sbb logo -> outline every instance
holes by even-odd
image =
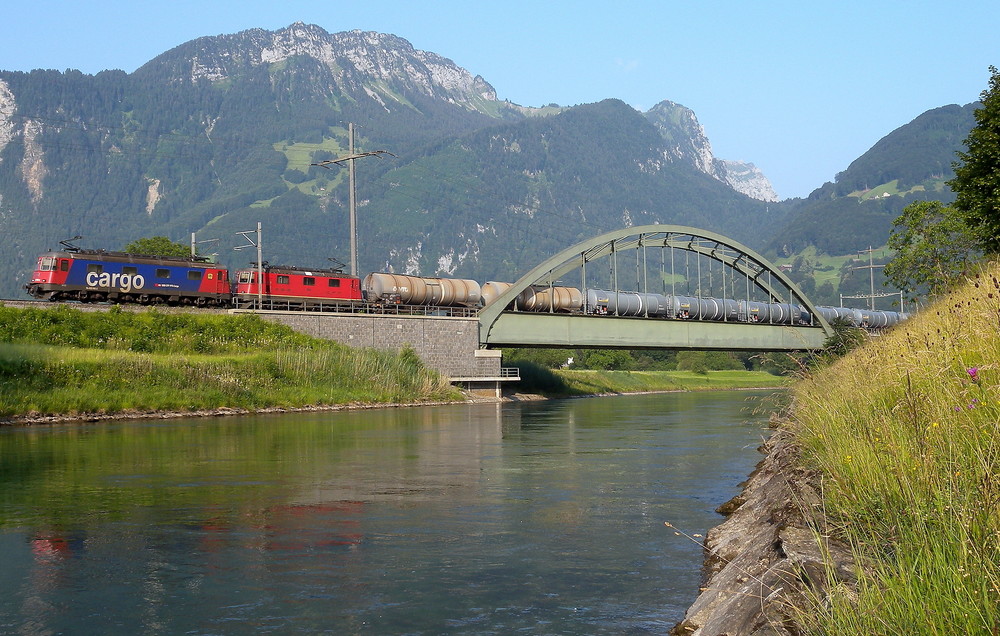
[[[98,274],[97,272],[89,272],[86,277],[86,284],[89,286],[104,287],[118,287],[119,291],[127,293],[135,289],[142,289],[144,286],[144,277],[138,274],[134,275],[117,273],[112,273],[106,272]]]

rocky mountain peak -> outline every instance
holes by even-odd
[[[405,93],[410,92],[438,99],[473,110],[491,114],[495,113],[496,92],[482,77],[473,75],[450,60],[434,53],[417,50],[406,40],[395,35],[356,30],[331,34],[319,26],[297,22],[283,29],[272,31],[253,29],[234,34],[199,38],[178,47],[152,60],[137,72],[150,73],[162,68],[174,81],[206,79],[215,82],[238,77],[249,69],[266,65],[278,71],[285,62],[296,57],[309,57],[327,70],[331,90],[358,98],[366,94],[388,110],[390,102],[405,103]]]
[[[645,113],[646,118],[658,128],[662,136],[668,143],[668,152],[673,159],[689,163],[702,172],[728,185],[738,192],[755,199],[765,201],[778,201],[778,197],[766,176],[753,164],[716,158],[703,128],[692,110],[669,100],[664,100]]]

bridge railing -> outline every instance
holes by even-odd
[[[408,305],[354,301],[343,301],[339,302],[319,301],[305,303],[301,301],[265,299],[261,303],[254,299],[250,300],[236,301],[234,304],[237,309],[321,313],[361,314],[382,315],[415,316],[427,317],[432,316],[472,318],[477,316],[478,308],[460,306],[454,307]]]

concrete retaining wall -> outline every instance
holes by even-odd
[[[399,351],[406,345],[410,345],[426,365],[451,378],[479,378],[500,376],[500,352],[479,351],[479,321],[474,318],[331,314],[309,314],[298,312],[276,312],[262,311],[257,313],[261,318],[284,324],[301,333],[342,343],[354,347]]]

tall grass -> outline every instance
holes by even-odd
[[[107,312],[84,312],[67,305],[46,309],[19,309],[0,306],[0,342],[11,343],[63,345],[82,348],[107,349],[152,353],[229,353],[294,348],[316,349],[328,346],[329,342],[312,338],[250,314],[236,316],[200,313],[165,313],[154,311],[130,312],[114,306]]]
[[[843,594],[803,615],[803,624],[814,634],[1000,634],[1000,268],[992,266],[963,287],[884,336],[873,340],[847,357],[796,385],[793,391],[793,429],[804,448],[804,457],[823,474],[824,497],[834,530],[850,542],[863,565],[859,594]]]
[[[454,399],[458,396],[446,380],[424,366],[411,350],[395,353],[353,349],[335,343],[311,338],[253,316],[169,315],[152,312],[86,313],[67,308],[45,310],[0,308],[0,415],[110,413],[157,410],[188,411],[228,407],[233,408],[296,407],[362,402],[385,403]]]

